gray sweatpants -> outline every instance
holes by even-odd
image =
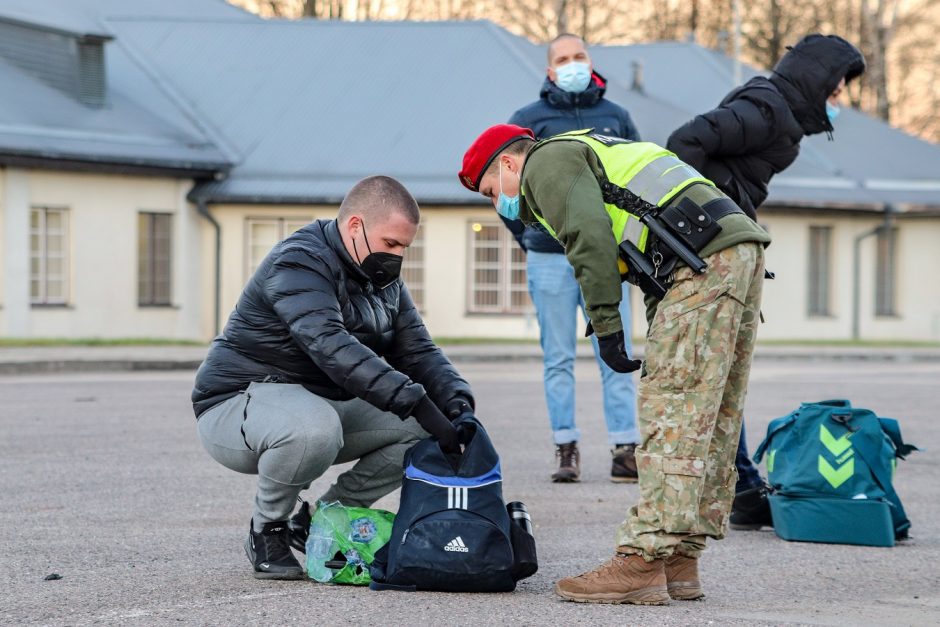
[[[402,480],[402,464],[405,451],[416,441],[429,436],[412,417],[402,422],[395,414],[382,411],[363,400],[333,401],[319,397],[297,384],[252,383],[244,392],[205,411],[198,419],[198,433],[203,446],[216,461],[235,471],[259,476],[253,519],[256,532],[264,523],[287,520],[293,510],[297,496],[332,465],[358,460],[352,468],[341,474],[320,499],[327,502],[338,501],[344,505],[367,507],[399,486]]]

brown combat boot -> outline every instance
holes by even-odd
[[[672,599],[681,600],[691,600],[703,598],[704,594],[701,587],[698,572],[698,559],[674,554],[664,559],[668,593]]]
[[[559,461],[559,468],[551,477],[553,482],[559,482],[563,483],[580,481],[580,454],[577,445],[577,441],[566,444],[557,445],[556,457]]]
[[[638,475],[637,466],[635,458],[635,444],[627,444],[616,447],[611,451],[613,458],[610,478],[612,482],[630,483],[634,483],[638,481]]]
[[[563,579],[557,582],[555,588],[556,594],[567,600],[578,602],[619,604],[624,603],[646,605],[663,605],[669,602],[670,597],[668,592],[663,560],[659,559],[647,563],[641,555],[617,555],[595,569],[580,575]]]

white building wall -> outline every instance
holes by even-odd
[[[870,315],[861,319],[861,337],[868,339],[911,339],[933,341],[940,341],[940,276],[936,273],[940,266],[940,217],[903,219],[898,221],[898,238],[896,244],[898,250],[897,285],[897,317],[876,317],[872,314],[874,297],[870,290],[862,295],[862,310]],[[863,248],[863,260],[867,256],[869,268],[873,266],[874,242],[870,239]]]
[[[426,277],[427,291],[425,320],[434,337],[524,338],[538,339],[538,327],[533,309],[522,315],[507,315],[483,313],[468,313],[470,293],[469,265],[472,251],[470,235],[473,224],[479,222],[493,222],[494,211],[487,207],[471,207],[460,209],[433,208],[424,212],[425,246],[427,252]]]
[[[759,338],[766,340],[846,340],[852,338],[854,271],[853,251],[856,238],[883,224],[881,216],[850,216],[832,212],[815,216],[766,213],[760,218],[775,239],[767,251],[767,267],[776,273],[776,280],[765,282],[762,308],[766,322],[760,327]],[[902,217],[897,220],[896,316],[875,316],[876,236],[862,239],[860,250],[859,283],[859,326],[861,339],[932,341],[940,340],[940,281],[930,279],[925,271],[940,264],[940,217],[909,219]],[[831,316],[812,316],[808,315],[809,231],[811,226],[828,226],[833,228],[832,242]]]
[[[29,176],[27,171],[14,168],[4,169],[2,194],[0,198],[2,205],[3,238],[0,256],[3,278],[2,310],[0,310],[0,335],[9,336],[25,336],[30,332],[29,281]]]
[[[214,331],[214,229],[185,199],[191,180],[26,170],[9,168],[0,172],[0,336],[41,337],[137,337],[210,339]],[[778,277],[765,283],[763,307],[766,323],[760,327],[761,340],[850,339],[852,326],[852,248],[855,237],[881,224],[880,216],[849,216],[835,212],[808,215],[769,210],[760,217],[775,239],[767,254],[767,265]],[[468,313],[469,292],[470,226],[475,222],[492,222],[493,212],[487,207],[423,207],[425,259],[425,321],[434,337],[537,339],[539,330],[532,311],[517,315]],[[898,220],[897,316],[874,316],[875,237],[862,243],[860,328],[863,339],[940,341],[940,282],[931,277],[940,263],[940,217]],[[29,305],[29,209],[33,206],[57,206],[69,208],[71,295],[67,307],[33,307]],[[220,327],[228,317],[248,277],[247,228],[249,218],[281,218],[305,221],[336,216],[337,206],[283,206],[225,205],[209,207],[222,227],[222,290]],[[173,212],[173,308],[137,307],[137,215],[140,210]],[[807,315],[808,242],[810,225],[833,227],[830,317]],[[647,329],[641,293],[633,288],[634,337],[642,337]]]
[[[850,339],[852,326],[852,250],[855,237],[880,225],[881,218],[829,212],[811,215],[767,212],[760,218],[775,238],[767,253],[767,265],[778,277],[765,283],[763,309],[766,323],[761,325],[759,337],[764,340],[821,340]],[[493,212],[487,207],[424,207],[421,214],[424,229],[426,298],[423,313],[426,324],[434,337],[538,339],[538,328],[533,312],[515,315],[468,313],[469,286],[470,228],[474,222],[492,222]],[[875,237],[868,238],[862,243],[860,325],[863,339],[940,340],[940,281],[917,281],[917,271],[940,266],[940,230],[940,218],[898,221],[898,317],[875,317],[874,311]],[[223,229],[223,290],[221,324],[227,319],[247,279],[246,264],[248,218],[314,219],[335,217],[336,206],[277,206],[225,205],[210,208]],[[832,226],[831,316],[811,316],[807,314],[809,263],[809,226]],[[639,289],[632,289],[633,337],[642,338],[646,333],[645,310]],[[203,220],[203,283],[211,278],[212,254],[209,224]],[[211,309],[211,290],[206,290],[205,310]],[[211,314],[203,328],[211,327]]]
[[[199,263],[198,256],[191,248],[197,240],[198,227],[185,200],[185,193],[192,181],[166,178],[8,169],[4,189],[4,323],[2,334],[21,337],[140,337],[186,339],[199,339],[203,337],[200,327],[199,273],[190,273],[192,263]],[[65,306],[30,306],[29,301],[29,209],[38,206],[61,207],[68,209],[68,235],[69,299]],[[155,211],[173,214],[173,298],[171,307],[139,307],[137,289],[138,211]]]

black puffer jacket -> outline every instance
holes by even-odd
[[[308,225],[274,247],[247,284],[221,335],[215,339],[197,374],[192,399],[196,415],[245,389],[249,383],[263,380],[299,384],[317,395],[337,401],[358,397],[381,409],[406,417],[426,394],[443,410],[447,402],[460,394],[473,403],[470,387],[432,341],[403,283],[399,280],[383,290],[376,289],[347,252],[335,221],[320,220]]]
[[[834,130],[826,114],[826,100],[844,76],[848,82],[865,70],[864,58],[857,48],[840,37],[814,34],[804,38],[780,60],[770,78],[756,77],[727,95],[716,109],[698,116],[672,133],[666,147],[698,170],[738,203],[749,216],[756,219],[756,210],[766,199],[771,178],[789,166],[798,156],[802,136]]]
[[[605,98],[607,81],[595,71],[586,90],[577,93],[564,91],[547,78],[543,83],[538,100],[516,111],[508,122],[533,130],[537,139],[544,139],[561,133],[593,127],[598,133],[638,141],[639,134],[627,110]],[[524,251],[564,254],[564,247],[540,225],[523,225],[520,220],[510,221],[502,219]]]

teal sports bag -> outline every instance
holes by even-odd
[[[814,403],[804,403],[795,411],[770,423],[764,440],[755,452],[754,462],[766,461],[768,479],[774,490],[770,500],[775,530],[784,540],[887,546],[907,537],[910,523],[892,483],[898,459],[903,459],[917,447],[903,442],[898,421],[879,417],[869,409],[853,408],[848,400],[828,400]]]

